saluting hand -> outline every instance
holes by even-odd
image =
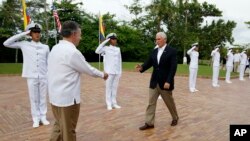
[[[142,70],[142,66],[138,64],[135,66],[136,71],[138,71],[138,72]]]
[[[104,76],[103,79],[106,80],[108,79],[108,74],[104,72]]]
[[[169,89],[170,88],[170,84],[166,82],[164,85],[164,89]]]

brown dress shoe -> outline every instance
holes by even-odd
[[[151,126],[146,123],[144,124],[146,125],[144,125],[139,128],[140,130],[144,130],[154,128],[154,125],[151,125]]]
[[[178,123],[178,119],[174,120],[172,120],[171,126],[176,126]]]

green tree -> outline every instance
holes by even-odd
[[[249,27],[250,29],[250,21],[244,23],[247,24]]]
[[[1,6],[0,7],[0,34],[0,39],[1,43],[2,43],[9,37],[22,31],[23,31],[22,11],[22,9],[20,1],[16,0],[5,0],[7,1],[3,1]],[[20,51],[6,48],[0,47],[0,61],[3,62],[18,62],[19,59],[17,58],[21,58]],[[2,44],[0,45],[3,46]]]

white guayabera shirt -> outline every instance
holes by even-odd
[[[50,103],[53,105],[60,107],[65,107],[73,105],[75,101],[78,105],[80,102],[80,87],[81,73],[85,73],[92,76],[96,77],[100,77],[102,78],[104,77],[104,73],[91,66],[85,59],[85,58],[81,53],[75,46],[74,44],[70,42],[65,40],[61,40],[58,44],[53,47],[49,56],[48,63],[48,75],[49,95]]]

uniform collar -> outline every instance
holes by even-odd
[[[67,44],[71,46],[76,48],[76,47],[73,43],[66,40],[60,40],[59,43],[63,44]]]
[[[40,40],[39,42],[36,42],[32,40],[30,41],[35,44],[40,44]]]

